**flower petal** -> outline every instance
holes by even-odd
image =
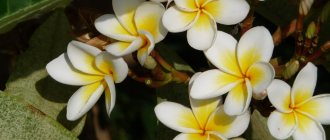
[[[115,56],[120,57],[131,53],[135,51],[140,48],[143,44],[144,40],[140,37],[138,38],[132,42],[118,42],[112,43],[107,46],[106,46],[105,50],[109,52],[111,54]]]
[[[200,76],[201,73],[202,75],[202,72],[198,72],[196,73],[192,76],[191,77],[189,81],[188,86],[189,91],[190,91],[193,84],[196,78]]]
[[[126,63],[123,59],[124,58],[116,57],[115,57],[107,52],[103,52],[96,56],[96,58],[95,63],[97,68],[104,73],[108,74],[106,75],[111,75],[116,83],[119,83],[123,81],[126,77],[128,73],[128,67]]]
[[[223,106],[220,106],[209,118],[209,120],[206,126],[206,129],[210,131],[215,131],[227,138],[230,138],[239,136],[244,133],[247,128],[248,128],[250,120],[250,113],[251,112],[247,111],[243,114],[238,116],[230,116],[225,113],[224,110]]]
[[[68,120],[73,121],[78,119],[91,109],[98,100],[102,94],[106,86],[104,85],[103,81],[100,81],[84,86],[78,89],[70,98],[67,105],[67,114],[66,116]]]
[[[226,93],[234,87],[243,81],[243,80],[239,78],[223,72],[216,69],[212,70],[209,70],[200,74],[200,76],[196,78],[191,88],[190,92],[190,96],[195,99],[207,99],[215,97],[217,97]]]
[[[68,58],[66,54],[63,54],[61,55],[50,62],[46,65],[46,69],[48,73],[52,78],[61,83],[69,85],[84,85],[88,84],[93,83],[102,79],[103,79],[103,76],[92,75],[81,72],[74,68]]]
[[[294,112],[290,113],[282,113],[277,111],[273,111],[269,117],[267,122],[268,128],[272,136],[278,139],[286,139],[291,136],[296,129],[297,128],[296,121],[296,116]]]
[[[199,125],[194,116],[192,110],[180,104],[172,102],[168,102],[166,101],[159,104],[155,107],[155,111],[156,115],[160,122],[161,122],[168,127],[174,130],[185,133],[202,133],[202,129],[201,131]]]
[[[209,135],[209,139],[207,140],[227,140],[227,138],[223,135],[220,133],[216,131],[209,131],[207,132]]]
[[[236,24],[242,21],[246,17],[249,12],[250,7],[248,3],[244,0],[213,0],[205,5],[204,8],[204,9],[212,15],[216,21],[217,22],[221,24],[228,25]]]
[[[298,126],[296,130],[293,134],[293,138],[297,140],[326,140],[325,133],[323,128],[321,124],[310,118],[304,115],[297,113],[298,122]]]
[[[102,73],[96,69],[94,64],[95,58],[95,56],[101,52],[101,50],[97,49],[97,48],[81,42],[75,41],[71,41],[68,45],[67,50],[67,54],[70,61],[75,68],[81,71],[89,74],[102,75]]]
[[[275,76],[275,71],[273,67],[270,63],[264,62],[256,62],[258,63],[254,63],[248,70],[246,76],[250,78],[249,79],[251,83],[254,95],[255,94],[261,94],[268,86],[271,83]]]
[[[236,53],[236,48],[237,42],[235,38],[234,38],[230,35],[224,32],[218,30],[216,39],[214,43],[210,48],[205,51],[204,52],[209,61],[218,68],[223,71],[237,76],[241,76],[242,75],[239,67],[237,62]]]
[[[292,90],[291,92],[294,100],[294,104],[297,105],[308,99],[313,96],[313,93],[316,85],[317,79],[317,67],[311,63],[308,63],[305,67],[301,69],[301,70],[296,77],[296,78],[293,85]]]
[[[208,15],[208,14],[204,12],[202,13],[201,13],[197,20],[192,27],[193,28],[188,29],[187,34],[187,36],[188,44],[195,49],[200,50],[205,50],[211,47],[213,44],[216,37],[217,31],[217,27],[215,22],[213,18]]]
[[[140,64],[143,65],[144,65],[145,62],[148,56],[154,48],[155,44],[153,36],[148,32],[142,30],[138,32],[143,36],[142,38],[144,39],[145,43],[142,43],[145,45],[140,47],[142,48],[138,49],[137,55],[137,58]]]
[[[133,41],[136,37],[132,35],[122,26],[114,15],[110,14],[106,14],[97,18],[94,23],[96,29],[102,34],[111,38],[122,41]]]
[[[195,3],[195,0],[174,0],[176,6],[182,10],[185,11],[194,11],[198,10],[198,8]]]
[[[226,113],[227,114],[232,116],[233,115],[240,115],[244,113],[248,108],[250,104],[252,96],[252,89],[250,81],[247,79],[245,79],[245,82],[238,85],[231,90],[228,94],[225,100],[224,106],[224,110]]]
[[[118,19],[121,25],[129,32],[133,35],[137,35],[137,31],[134,24],[134,19],[135,11],[139,5],[145,1],[146,0],[112,0],[112,6],[116,16]]]
[[[145,30],[143,31],[147,31],[152,34],[153,37],[155,41],[155,43],[157,43],[164,39],[166,35],[168,32],[165,28],[162,23],[162,17],[165,11],[165,9],[163,5],[159,3],[151,2],[146,2],[142,4],[137,8],[137,9],[134,17],[136,26],[138,31]]]
[[[200,12],[186,12],[182,11],[176,7],[174,6],[166,10],[163,16],[162,21],[164,26],[168,31],[173,32],[182,32],[186,30],[191,28],[197,20],[200,14]]]
[[[272,36],[268,30],[264,27],[260,26],[249,29],[244,35],[243,35],[238,43],[237,54],[238,62],[243,73],[246,73],[249,67],[253,64],[259,61],[268,62],[272,56],[274,45],[273,41]]]
[[[330,104],[330,94],[322,94],[313,97],[306,102],[297,107],[296,110],[298,110],[305,113],[310,115],[316,120],[322,124],[330,124],[330,112],[329,108]]]
[[[110,116],[110,114],[113,109],[115,105],[116,97],[116,92],[113,78],[110,76],[105,76],[105,80],[107,84],[107,87],[105,89],[105,100],[106,108],[108,116]]]
[[[281,80],[274,79],[267,89],[268,94],[268,98],[274,107],[279,111],[285,113],[287,113],[291,111],[290,106],[291,100],[290,91],[291,89],[289,85],[283,81]]]
[[[172,140],[210,140],[208,139],[209,137],[209,136],[205,134],[204,135],[202,134],[188,134],[182,133],[178,135]]]
[[[215,112],[221,100],[221,98],[217,98],[202,100],[198,100],[190,98],[190,101],[191,107],[193,111],[194,115],[196,118],[200,126],[204,126],[206,125],[209,118],[212,113]]]

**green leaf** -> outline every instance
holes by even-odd
[[[31,139],[35,140],[56,139],[66,140],[69,139],[77,139],[71,132],[67,130],[61,125],[41,112],[37,109],[18,98],[2,92],[0,90],[0,135],[1,139],[7,139],[5,140],[16,139]]]
[[[268,20],[277,25],[282,26],[289,24],[294,18],[296,18],[298,11],[298,7],[297,3],[293,1],[283,0],[267,0],[265,1],[259,2],[255,9],[257,13],[261,15],[267,19]]]
[[[73,39],[70,35],[70,26],[64,14],[63,10],[57,10],[38,28],[32,36],[29,43],[30,47],[25,53],[21,55],[16,65],[16,70],[11,74],[6,86],[5,92],[22,98],[34,107],[59,122],[68,129],[75,133],[78,136],[81,132],[86,118],[73,122],[66,120],[66,104],[71,95],[76,91],[78,87],[69,86],[61,84],[49,77],[45,69],[46,64],[66,51],[67,43]]]
[[[39,15],[50,11],[57,7],[60,7],[68,4],[71,0],[1,0],[0,3],[0,33],[2,33],[8,31],[21,21],[28,19],[34,16],[39,16]]]

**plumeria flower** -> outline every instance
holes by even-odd
[[[217,29],[216,23],[227,25],[237,24],[243,20],[247,15],[249,11],[249,7],[248,3],[244,0],[174,0],[175,6],[169,8],[165,12],[162,20],[165,27],[171,32],[178,32],[187,31],[187,39],[190,46],[198,50],[205,50],[209,48],[213,44],[216,37]]]
[[[204,52],[210,62],[219,69],[208,70],[204,72],[197,77],[191,88],[191,96],[195,99],[206,99],[219,96],[229,92],[224,103],[224,109],[227,114],[232,115],[238,115],[244,113],[248,108],[253,94],[257,98],[265,97],[264,91],[274,78],[275,73],[272,65],[268,62],[271,58],[274,46],[271,34],[269,32],[266,28],[259,26],[250,29],[244,34],[238,43],[232,36],[226,33],[219,31],[218,32],[216,40],[212,47]]]
[[[270,101],[276,109],[276,110],[272,112],[268,120],[268,127],[272,135],[276,138],[281,139],[285,139],[291,136],[297,140],[326,140],[325,133],[323,128],[321,124],[330,124],[330,112],[329,108],[330,104],[330,94],[321,94],[313,97],[313,93],[316,85],[317,79],[317,69],[312,63],[308,63],[298,74],[294,82],[292,89],[288,84],[281,80],[274,80],[267,89],[268,93],[268,97]]]
[[[115,95],[116,97],[115,87],[114,83],[119,83],[123,81],[126,77],[128,72],[128,67],[126,63],[122,58],[118,58],[113,56],[106,52],[101,52],[101,50],[87,44],[75,41],[71,41],[68,45],[67,49],[67,53],[64,53],[47,64],[46,69],[50,76],[57,81],[64,84],[70,85],[81,86],[71,97],[68,102],[67,107],[67,114],[66,116],[68,120],[77,120],[87,112],[95,104],[102,94],[105,90],[106,109],[109,116],[115,104]]]
[[[192,109],[186,107],[180,104],[172,102],[166,101],[159,104],[155,107],[155,112],[157,117],[162,123],[168,127],[181,133],[174,138],[174,140],[217,140],[221,139],[224,140],[228,138],[236,137],[242,134],[248,127],[250,119],[250,114],[248,111],[240,116],[229,116],[225,114],[223,110],[223,105],[219,106],[220,100],[218,97],[217,99],[199,100],[190,99],[190,102]]]
[[[111,38],[118,40],[118,42],[113,43],[107,46],[106,49],[108,52],[115,56],[123,56],[131,53],[137,50],[137,57],[140,64],[143,65],[147,57],[153,49],[156,43],[157,43],[164,39],[168,31],[162,26],[161,18],[165,10],[164,6],[157,2],[144,2],[144,0],[113,0],[112,2],[115,14],[107,14],[103,15],[96,19],[95,24],[96,29],[101,33]]]

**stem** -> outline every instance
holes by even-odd
[[[162,67],[168,71],[171,71],[176,70],[162,58],[159,53],[154,50],[150,53],[150,57],[151,56],[156,59],[156,60]]]
[[[134,80],[138,81],[139,82],[144,83],[148,86],[154,88],[158,88],[169,83],[170,81],[171,83],[171,78],[166,79],[162,81],[156,81],[149,77],[145,77],[139,76],[133,72],[134,71],[129,70],[128,75],[130,77]]]
[[[183,72],[178,71],[164,60],[158,52],[154,51],[152,51],[150,55],[155,58],[156,61],[165,69],[170,72],[171,72],[172,77],[172,81],[179,83],[188,83],[190,79],[189,75]]]
[[[307,62],[311,62],[315,60],[320,57],[323,53],[330,49],[330,41],[328,41],[320,47],[320,49],[316,51],[311,55],[307,58]]]

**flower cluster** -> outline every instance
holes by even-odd
[[[262,26],[253,27],[244,33],[238,42],[232,35],[217,30],[217,23],[228,25],[236,24],[245,19],[250,9],[249,4],[244,0],[153,0],[149,1],[139,0],[112,0],[114,14],[105,14],[95,20],[95,27],[102,34],[117,41],[104,47],[105,51],[82,42],[72,41],[68,44],[67,51],[47,64],[46,68],[50,76],[59,82],[70,85],[81,86],[68,101],[67,110],[67,120],[76,120],[83,116],[97,101],[104,91],[107,111],[109,116],[115,104],[116,93],[115,84],[123,81],[127,76],[129,68],[122,56],[134,53],[141,66],[145,66],[147,58],[157,43],[163,40],[168,32],[180,32],[187,31],[187,40],[190,46],[197,50],[203,51],[207,59],[214,65],[215,69],[197,73],[191,78],[188,89],[191,109],[174,102],[166,101],[159,104],[155,107],[155,112],[158,119],[168,127],[180,132],[174,139],[178,140],[203,139],[225,139],[240,136],[248,127],[251,113],[249,107],[252,99],[263,100],[267,96],[276,110],[272,112],[268,120],[269,131],[275,138],[284,139],[291,136],[295,139],[325,139],[325,134],[321,124],[330,124],[330,112],[327,108],[330,104],[330,94],[323,94],[312,97],[316,83],[317,69],[312,63],[308,63],[298,74],[292,88],[283,81],[275,79],[275,70],[269,62],[273,54],[274,44],[272,36],[268,30]],[[166,9],[160,2],[167,2],[170,7]],[[228,93],[225,98],[221,96]]]

